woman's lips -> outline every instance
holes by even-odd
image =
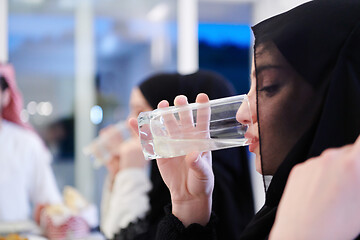
[[[244,135],[246,136],[245,137],[249,140],[247,141],[249,144],[249,150],[250,152],[254,152],[257,147],[258,147],[259,143],[259,142],[258,138],[249,133]]]
[[[249,151],[252,152],[254,152],[257,147],[258,147],[259,143],[258,140],[257,142],[251,143],[250,143],[249,147]]]

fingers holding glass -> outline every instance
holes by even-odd
[[[194,124],[192,110],[183,108],[184,109],[179,110],[179,114],[180,124],[181,125],[183,130],[189,129],[190,130],[193,128]],[[174,105],[178,107],[184,107],[187,105],[188,105],[187,97],[183,95],[180,95],[176,97],[174,101]]]
[[[197,111],[197,121],[196,126],[197,130],[203,138],[204,137],[210,137],[209,129],[210,125],[211,112],[210,105],[204,105],[209,102],[209,99],[207,95],[203,93],[202,93],[197,96],[196,101],[197,103],[204,104],[203,106],[199,107],[199,109]]]

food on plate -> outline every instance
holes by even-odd
[[[21,237],[20,235],[16,234],[10,234],[4,237],[2,236],[0,236],[0,240],[28,240],[28,238]]]
[[[71,235],[73,239],[86,237],[89,233],[91,228],[98,226],[97,210],[95,206],[87,201],[76,189],[66,186],[63,192],[63,203],[60,204],[48,205],[42,210],[41,214],[40,225],[46,237],[52,240],[62,240]]]

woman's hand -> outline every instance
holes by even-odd
[[[206,225],[210,219],[212,200],[212,195],[214,184],[214,177],[212,169],[212,165],[211,152],[198,153],[194,152],[185,156],[170,158],[157,159],[158,166],[163,179],[170,191],[172,202],[172,212],[183,223],[185,227],[193,223],[198,223],[202,225]],[[192,113],[190,111],[180,113],[181,128],[188,132],[193,131],[197,128],[208,129],[208,124],[197,124],[195,128],[192,122]],[[172,129],[179,127],[173,116],[164,117],[167,129]],[[179,106],[188,105],[187,100],[185,96],[178,96],[175,100],[175,105]],[[200,93],[195,101],[199,103],[205,103],[209,101],[207,95]],[[199,110],[205,112],[197,114],[199,119],[200,116],[210,118],[210,114],[209,109],[205,109]],[[169,106],[168,101],[161,101],[157,107],[164,108]],[[137,131],[137,123],[135,119],[131,119],[130,124],[133,129]],[[197,136],[204,139],[207,136]]]
[[[126,140],[122,137],[121,133],[115,125],[110,125],[100,131],[100,137],[104,139],[103,143],[109,154],[109,160],[106,164],[107,170],[108,170],[111,184],[111,186],[118,172],[130,168],[144,168],[149,163],[145,159],[143,155],[141,145],[139,140],[136,136],[130,137],[132,138]]]
[[[148,165],[149,161],[146,161],[142,151],[142,149],[140,141],[138,137],[133,137],[123,142],[119,147],[119,171],[131,168],[144,168]]]
[[[112,188],[113,183],[115,179],[116,174],[119,172],[120,166],[120,158],[118,154],[114,155],[111,155],[109,159],[109,161],[107,161],[105,165],[108,171],[109,176],[110,180],[110,187]]]
[[[309,160],[294,167],[290,175],[282,198],[279,207],[276,218],[275,223],[271,232],[270,239],[354,239],[360,232],[360,136],[354,144],[335,149],[329,149],[325,151],[318,157]]]
[[[105,165],[108,171],[110,180],[110,185],[111,187],[113,182],[115,178],[115,177],[119,170],[119,158],[118,149],[120,145],[123,141],[123,139],[120,133],[115,125],[110,125],[100,130],[99,135],[99,136],[101,140],[102,147],[105,148],[109,155],[109,158]]]

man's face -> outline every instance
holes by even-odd
[[[10,91],[8,89],[2,90],[0,87],[0,120],[2,117],[2,110],[9,104],[10,100]]]
[[[2,100],[3,96],[3,91],[0,87],[0,117],[2,116],[3,102],[3,98]]]

